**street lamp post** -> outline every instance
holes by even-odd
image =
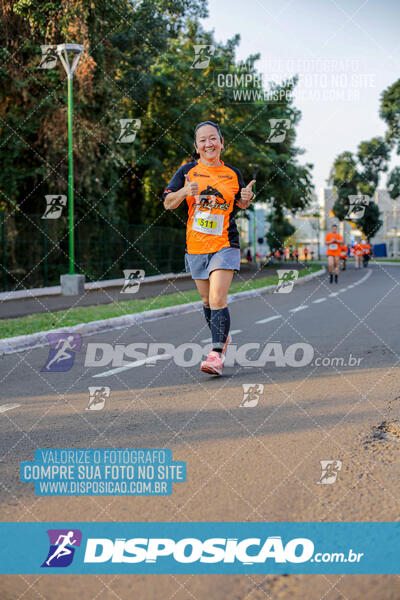
[[[64,68],[67,74],[67,110],[68,132],[68,205],[69,227],[69,274],[61,277],[61,286],[63,295],[77,295],[84,292],[84,275],[75,275],[75,267],[74,212],[73,148],[73,97],[72,93],[73,83],[73,75],[83,51],[83,46],[79,44],[59,44],[57,47],[57,53]],[[69,53],[73,55],[72,63],[70,62]]]
[[[315,215],[317,218],[317,256],[319,261],[321,257],[320,252],[320,241],[321,231],[320,222],[321,216],[319,212],[315,213]]]
[[[253,253],[254,263],[257,264],[256,260],[257,248],[257,230],[256,213],[256,209],[254,205],[253,216]],[[257,176],[259,169],[259,165],[255,164],[253,165],[249,165],[253,167],[253,174],[252,178],[255,180]],[[253,193],[256,194],[256,189],[255,191],[256,184],[253,184],[252,189]]]
[[[394,227],[395,233],[393,247],[393,253],[394,257],[398,257],[398,222],[397,207],[395,203],[394,204],[394,211],[393,209],[394,217]]]

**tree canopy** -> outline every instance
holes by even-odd
[[[0,174],[0,202],[9,209],[31,214],[42,214],[45,194],[66,193],[68,175],[66,109],[66,75],[59,61],[50,69],[41,68],[42,46],[73,42],[83,44],[84,50],[74,77],[74,158],[76,213],[96,219],[123,220],[140,224],[155,223],[182,228],[183,212],[164,210],[161,200],[166,183],[183,162],[189,160],[193,149],[193,132],[196,122],[212,119],[220,124],[225,140],[223,160],[239,168],[247,182],[252,176],[252,165],[257,164],[257,201],[270,200],[280,215],[284,207],[293,212],[305,207],[311,188],[311,165],[298,162],[302,152],[295,144],[295,130],[301,115],[293,105],[292,90],[297,81],[270,83],[270,96],[265,95],[266,88],[257,83],[262,78],[256,67],[258,56],[251,56],[241,64],[236,59],[239,36],[220,44],[201,25],[199,20],[207,14],[206,0],[113,0],[65,0],[59,1],[23,0],[3,0],[1,7],[0,127],[3,141],[0,149],[3,168]],[[227,76],[240,77],[241,73],[250,75],[246,90],[256,93],[250,102],[235,101]],[[134,119],[138,123],[135,139],[130,143],[118,143],[121,119]],[[194,68],[195,45],[214,49],[207,68]],[[284,139],[276,142],[268,141],[272,118],[286,124]]]
[[[372,197],[378,186],[381,173],[387,171],[390,157],[390,148],[383,138],[376,137],[360,143],[356,154],[346,151],[337,156],[332,167],[329,179],[332,184],[337,196],[333,209],[335,216],[341,221],[345,220],[348,214],[350,205],[350,196],[363,194]],[[376,234],[382,224],[379,208],[371,199],[362,218],[357,221],[357,225],[368,240]]]

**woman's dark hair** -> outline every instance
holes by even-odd
[[[205,121],[196,125],[194,132],[194,143],[196,143],[196,134],[199,128],[205,125],[210,125],[216,129],[219,135],[220,139],[221,142],[222,140],[222,136],[219,125],[218,124],[211,121]],[[195,149],[192,156],[193,160],[197,160],[200,156],[200,155]]]

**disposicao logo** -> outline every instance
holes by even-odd
[[[82,573],[109,572],[156,572],[184,572],[188,565],[195,572],[205,572],[204,566],[209,564],[210,572],[231,572],[251,564],[258,573],[262,564],[268,569],[283,565],[293,572],[291,565],[298,566],[305,563],[314,563],[315,570],[321,570],[327,564],[327,572],[332,572],[328,566],[350,563],[359,564],[365,553],[359,553],[350,548],[340,551],[315,552],[314,542],[308,537],[277,536],[243,537],[212,536],[203,538],[195,536],[157,537],[147,537],[141,524],[137,524],[143,536],[131,537],[127,535],[119,537],[87,537],[85,544],[80,550],[72,571]],[[75,552],[82,544],[82,530],[67,528],[46,530],[50,541],[50,547],[46,558],[40,568],[50,568],[67,567],[73,562]],[[338,540],[331,541],[329,535],[327,544],[334,545]],[[122,565],[116,571],[116,564]],[[108,523],[107,530],[111,531]]]
[[[82,532],[77,529],[51,529],[46,531],[49,537],[50,545],[48,554],[44,562],[41,566],[46,568],[50,567],[67,567],[72,563],[76,547],[80,546],[82,538]]]
[[[156,563],[160,557],[171,557],[178,563],[233,563],[237,561],[246,564],[264,563],[267,559],[271,559],[278,563],[300,563],[307,562],[313,556],[314,548],[313,542],[306,538],[296,538],[289,541],[284,545],[280,536],[271,536],[264,540],[257,538],[249,538],[240,540],[228,538],[211,538],[203,541],[196,538],[184,538],[177,541],[167,538],[118,538],[114,540],[107,538],[91,538],[87,540],[84,563],[104,563],[110,561],[114,563]]]
[[[62,333],[56,334],[48,334],[47,337],[50,344],[49,355],[45,365],[41,370],[41,372],[65,372],[71,369],[75,360],[75,353],[81,349],[82,342],[82,338],[80,334]]]

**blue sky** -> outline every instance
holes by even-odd
[[[400,78],[400,1],[390,0],[209,0],[209,18],[202,20],[205,30],[214,30],[216,39],[224,42],[238,33],[242,36],[237,58],[244,59],[250,54],[261,53],[258,67],[267,82],[272,74],[299,72],[298,97],[295,104],[302,112],[302,118],[298,128],[297,145],[307,150],[300,161],[314,163],[313,176],[317,194],[320,187],[324,187],[335,156],[346,150],[354,152],[361,141],[385,134],[385,125],[378,115],[380,97],[383,90]],[[400,163],[400,157],[392,156],[391,167]],[[380,188],[385,183],[382,178]]]

